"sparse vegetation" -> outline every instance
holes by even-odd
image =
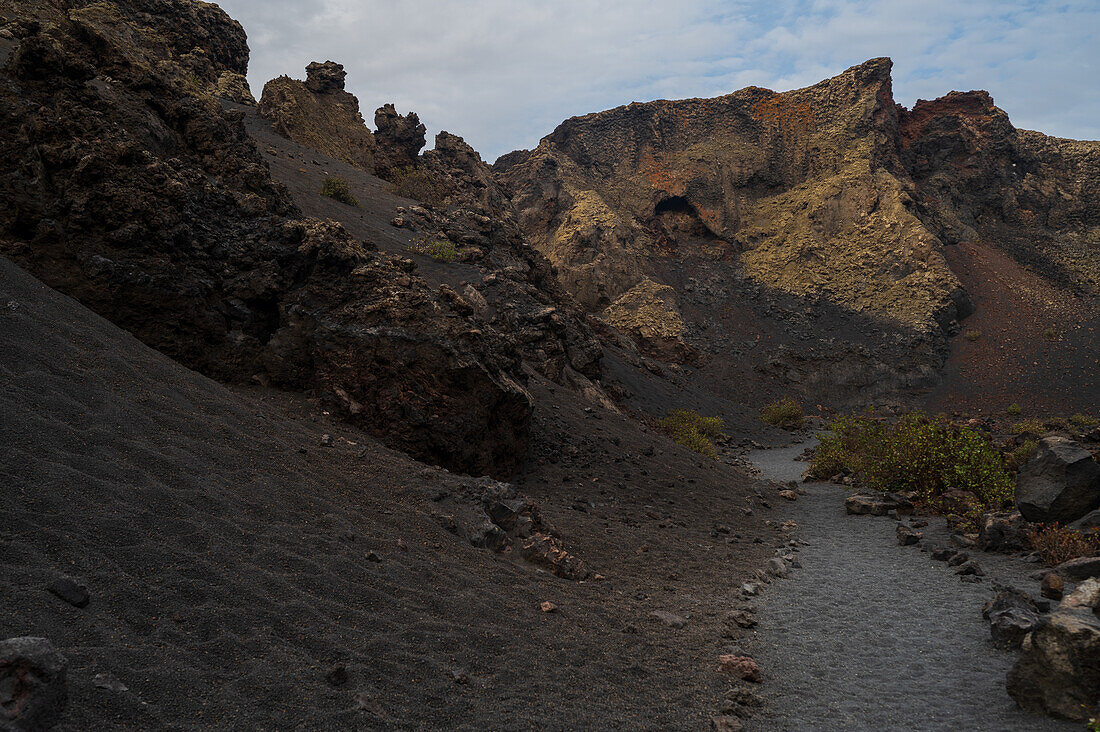
[[[1045,430],[1043,422],[1037,419],[1029,419],[1014,423],[1010,427],[1010,431],[1016,435],[1027,433],[1042,434]]]
[[[793,399],[788,397],[765,406],[760,413],[761,420],[768,424],[790,430],[802,429],[805,425],[805,419],[801,405]]]
[[[395,170],[390,173],[390,191],[396,195],[415,200],[434,207],[439,207],[443,205],[448,193],[447,189],[424,170],[409,166]]]
[[[660,421],[660,425],[670,436],[674,442],[713,459],[717,459],[717,452],[711,438],[718,436],[724,428],[724,421],[719,417],[704,417],[692,410],[684,409],[670,410],[668,415]]]
[[[465,252],[454,243],[449,240],[423,238],[415,242],[410,248],[414,252],[430,257],[437,261],[448,263],[458,261],[464,258]]]
[[[1074,414],[1067,419],[1072,426],[1079,429],[1083,429],[1100,424],[1100,419],[1082,414]]]
[[[1056,332],[1053,328],[1048,328],[1043,332],[1043,337],[1048,341],[1053,342],[1058,340],[1058,336]]]
[[[1039,444],[1037,440],[1026,440],[1025,442],[1007,454],[1005,458],[1006,468],[1013,473],[1018,472],[1019,469],[1038,448]]]
[[[1006,410],[1006,414],[1010,416],[1017,416],[1022,413],[1022,409],[1018,403],[1012,403]]]
[[[981,330],[967,330],[964,335],[967,341],[973,342],[978,340],[981,336]]]
[[[356,197],[351,193],[347,180],[337,177],[327,177],[324,181],[320,191],[320,195],[326,196],[350,206],[359,207],[360,204]]]
[[[952,490],[968,491],[976,496],[982,509],[999,508],[1011,502],[1013,494],[1013,482],[1004,461],[987,436],[977,430],[956,425],[941,416],[931,418],[921,414],[909,414],[892,424],[871,415],[853,415],[835,420],[830,426],[830,432],[824,433],[810,466],[811,474],[820,479],[846,471],[855,476],[860,485],[883,491],[915,491],[925,503],[935,508],[941,495]]]
[[[1100,552],[1100,533],[1087,534],[1077,530],[1054,523],[1039,525],[1027,531],[1028,538],[1044,563],[1052,566],[1076,558],[1093,556]]]

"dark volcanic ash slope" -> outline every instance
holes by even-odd
[[[916,393],[939,383],[937,371],[958,347],[951,339],[975,305],[946,248],[960,242],[987,242],[1032,267],[1064,296],[1094,299],[1100,252],[1096,222],[1097,144],[1056,140],[1014,129],[985,93],[953,95],[906,110],[893,102],[889,59],[874,59],[809,88],[782,93],[751,87],[720,98],[640,103],[565,121],[534,150],[513,152],[497,161],[493,171],[516,205],[524,231],[559,269],[562,282],[585,305],[659,355],[694,362],[720,392],[793,391],[825,403],[856,405],[890,392]],[[952,391],[966,392],[971,385],[953,382]]]
[[[715,461],[707,461],[622,417],[594,414],[566,390],[536,378],[534,391],[548,395],[532,423],[536,459],[523,470],[522,484],[571,550],[606,580],[575,583],[538,570],[511,552],[496,553],[470,545],[487,516],[480,501],[501,485],[428,467],[384,447],[352,426],[330,423],[306,400],[273,389],[230,390],[172,361],[0,258],[0,488],[5,514],[0,530],[0,636],[47,636],[69,661],[66,729],[353,729],[702,728],[722,705],[729,682],[711,660],[727,649],[725,617],[737,589],[782,537],[764,525],[765,508],[747,518],[740,510],[761,486]],[[75,608],[46,590],[62,574],[88,587],[88,606]],[[670,629],[649,614],[658,609],[689,616],[686,628]],[[541,612],[542,601],[554,602],[557,612]],[[632,455],[617,462],[608,450]]]
[[[334,410],[420,458],[468,472],[506,474],[517,468],[525,451],[531,403],[521,384],[520,355],[506,338],[466,317],[468,307],[422,281],[411,259],[378,252],[372,243],[354,240],[340,225],[303,220],[283,187],[275,184],[242,124],[242,111],[226,110],[210,92],[224,92],[223,75],[242,73],[248,61],[243,29],[213,5],[186,0],[128,2],[0,3],[0,20],[10,36],[0,42],[0,250],[52,286],[72,296],[166,354],[209,375],[232,381],[256,380],[295,389],[316,390]]]

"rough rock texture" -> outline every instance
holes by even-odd
[[[374,139],[378,148],[377,170],[380,176],[387,179],[392,177],[394,172],[415,166],[419,154],[426,142],[425,137],[426,129],[415,112],[411,112],[404,116],[399,115],[393,104],[386,104],[376,110],[374,119],[375,123]]]
[[[1060,576],[1072,582],[1078,582],[1100,576],[1100,556],[1084,557],[1068,560],[1053,568],[1052,573]]]
[[[298,143],[320,151],[331,157],[362,168],[370,172],[375,170],[378,153],[374,137],[367,127],[360,112],[358,98],[343,90],[343,71],[340,65],[338,74],[329,68],[315,62],[306,69],[310,80],[303,82],[283,76],[265,83],[259,106],[261,115],[270,120],[280,134]]]
[[[1050,436],[1041,439],[1039,447],[1021,468],[1016,479],[1016,503],[1023,517],[1030,522],[1067,524],[1100,507],[1100,465],[1093,458],[1090,452],[1076,442],[1064,437]]]
[[[992,641],[997,647],[1008,650],[1020,647],[1026,635],[1040,625],[1040,615],[1033,601],[1025,595],[1015,590],[1009,589],[999,593],[983,607],[983,617],[989,622]]]
[[[954,93],[906,111],[892,100],[889,59],[873,59],[811,87],[782,93],[752,87],[718,98],[638,103],[565,121],[533,150],[512,152],[498,160],[493,171],[514,200],[523,229],[556,266],[562,283],[593,314],[603,311],[646,279],[676,288],[686,344],[705,353],[731,394],[759,381],[766,390],[795,389],[816,402],[863,404],[889,393],[917,394],[938,384],[937,370],[961,347],[949,340],[975,306],[950,262],[973,264],[974,253],[952,254],[950,246],[987,243],[1008,260],[990,278],[1020,263],[1036,268],[1028,287],[1004,286],[1005,307],[989,298],[986,305],[1010,321],[1013,303],[1049,286],[1051,293],[1017,318],[1035,327],[1017,334],[1032,366],[1037,335],[1058,321],[1072,334],[1077,320],[1095,321],[1086,293],[1095,293],[1100,263],[1100,228],[1097,224],[1100,143],[1060,140],[1014,129],[986,92]],[[721,365],[732,345],[758,365],[751,371]],[[1084,394],[1067,399],[1086,405],[1100,386],[1082,372]],[[1086,298],[1062,312],[1047,305],[1078,297]],[[979,382],[990,379],[987,372],[949,376]],[[835,337],[823,337],[822,321],[839,329]],[[1042,393],[1052,387],[1036,382],[1028,388]],[[968,390],[950,381],[955,394]]]
[[[982,514],[979,527],[979,533],[976,546],[979,550],[1011,552],[1028,550],[1031,545],[1026,533],[1027,523],[1018,511],[1010,512],[991,512]]]
[[[304,84],[308,90],[316,94],[331,94],[344,90],[346,75],[343,65],[332,61],[323,62],[312,62],[306,66],[307,79]]]
[[[355,241],[338,225],[300,219],[282,187],[275,185],[234,111],[226,111],[185,71],[202,60],[213,82],[218,71],[243,72],[247,58],[239,26],[210,4],[183,1],[168,3],[97,3],[63,12],[48,4],[3,5],[6,15],[25,18],[0,78],[0,250],[50,285],[70,295],[172,357],[207,374],[233,381],[255,380],[314,392],[340,414],[418,457],[462,471],[505,475],[522,462],[531,406],[520,380],[519,355],[510,341],[463,318],[461,302],[424,284],[411,260],[378,253],[371,244]],[[332,91],[335,110],[343,92]]]
[[[0,729],[16,732],[34,732],[51,729],[60,719],[66,705],[68,693],[66,683],[67,661],[46,638],[16,637],[0,641]]]
[[[1023,654],[1008,674],[1007,691],[1023,709],[1071,720],[1086,721],[1100,709],[1100,619],[1095,611],[1100,605],[1100,579],[1093,579],[1083,583],[1023,641]]]

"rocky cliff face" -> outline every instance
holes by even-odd
[[[211,94],[226,74],[243,74],[248,60],[243,31],[214,5],[190,0],[120,0],[116,2],[0,3],[0,201],[0,251],[52,286],[72,296],[165,353],[200,371],[230,381],[254,380],[314,392],[339,413],[417,457],[467,472],[507,474],[524,458],[531,403],[520,381],[520,355],[509,340],[464,318],[464,306],[447,293],[427,286],[408,258],[379,252],[371,243],[353,240],[339,225],[302,219],[283,188],[275,183],[241,123],[241,112],[226,110]]]
[[[425,127],[414,112],[401,116],[390,103],[375,111],[375,132],[370,132],[358,112],[359,100],[345,91],[343,66],[330,62],[309,64],[305,83],[282,77],[266,84],[259,111],[282,136],[392,182],[392,191],[420,201],[393,219],[393,225],[414,236],[424,245],[453,252],[456,272],[477,268],[479,281],[466,282],[454,296],[480,320],[511,340],[525,361],[548,378],[589,386],[588,378],[598,376],[601,349],[582,312],[559,283],[545,257],[526,243],[511,203],[493,177],[491,169],[461,137],[444,131],[436,136],[434,149],[420,154],[425,144]]]
[[[984,237],[998,242],[1022,261],[1035,263],[1070,288],[1094,288],[1098,247],[1095,199],[1098,181],[1096,143],[1073,143],[1015,130],[985,93],[956,94],[906,110],[893,102],[889,59],[874,59],[809,88],[782,93],[752,87],[723,97],[634,104],[565,121],[533,150],[506,154],[493,167],[497,180],[511,196],[524,232],[558,269],[562,283],[592,312],[626,329],[653,352],[682,359],[686,349],[707,352],[716,372],[728,372],[730,350],[755,362],[754,376],[773,390],[796,390],[826,401],[853,403],[885,391],[924,389],[934,384],[960,319],[973,311],[972,301],[948,261],[945,246]],[[651,308],[655,283],[671,286],[680,296],[661,297],[662,307]],[[737,343],[746,330],[764,334],[763,347]],[[824,318],[840,329],[826,338],[813,322]],[[785,331],[790,337],[776,339],[769,330]],[[654,347],[653,333],[661,333],[663,346]]]

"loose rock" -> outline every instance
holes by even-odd
[[[761,673],[758,665],[751,657],[732,654],[726,654],[719,657],[719,670],[729,673],[738,678],[755,683],[758,683],[762,681]]]
[[[1064,591],[1064,581],[1061,575],[1054,572],[1050,572],[1045,575],[1041,582],[1041,596],[1053,600],[1062,600]]]
[[[63,576],[56,579],[47,586],[48,591],[64,601],[78,608],[85,608],[89,603],[90,599],[89,594],[86,588],[71,578]]]
[[[0,641],[0,728],[15,730],[44,730],[52,728],[59,722],[67,702],[66,678],[68,662],[44,637],[16,637]]]
[[[1040,615],[1036,606],[1027,596],[1013,589],[1009,589],[1001,592],[984,606],[983,615],[990,624],[991,637],[995,646],[1007,650],[1019,648],[1027,635],[1040,624]]]
[[[1100,465],[1092,457],[1091,453],[1079,444],[1067,438],[1051,436],[1040,439],[1040,446],[1021,468],[1016,479],[1016,500],[1018,508],[1025,519],[1032,522],[1069,524],[1100,507]]]
[[[896,530],[897,539],[899,545],[904,546],[914,545],[923,539],[923,534],[899,523]]]

